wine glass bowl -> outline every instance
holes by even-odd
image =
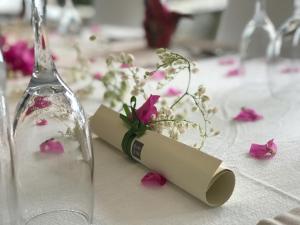
[[[269,43],[269,42],[273,40],[275,36],[275,30],[274,26],[268,16],[266,12],[265,5],[265,0],[257,0],[255,4],[255,10],[253,18],[249,21],[243,31],[241,40],[240,49],[240,70],[243,75],[246,75],[245,78],[247,81],[254,82],[259,82],[264,81],[265,76],[266,72],[266,55]]]
[[[56,225],[91,225],[93,217],[93,154],[91,142],[91,137],[86,117],[82,107],[74,94],[62,80],[57,71],[48,48],[45,33],[43,29],[42,17],[40,16],[33,0],[32,5],[32,17],[35,39],[35,68],[28,86],[17,108],[13,127],[16,151],[14,158],[16,172],[18,197],[20,210],[19,225],[39,225],[43,224]]]
[[[292,17],[285,22],[279,29],[273,42],[270,43],[268,55],[268,74],[269,88],[273,96],[279,99],[283,99],[288,100],[292,95],[294,100],[300,91],[300,25],[300,18]]]

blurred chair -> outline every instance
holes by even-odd
[[[253,15],[254,9],[255,0],[230,0],[227,8],[222,15],[216,38],[216,42],[221,44],[232,48],[237,50],[239,47],[240,39],[244,28]],[[270,18],[274,24],[277,28],[292,14],[293,10],[293,0],[267,0],[267,12]]]
[[[116,25],[129,26],[141,26],[143,20],[144,10],[144,0],[128,0],[124,1],[116,0],[96,0],[94,1],[96,12],[95,21],[102,24]]]

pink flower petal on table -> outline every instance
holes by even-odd
[[[103,76],[103,74],[99,72],[96,72],[93,77],[93,78],[97,80],[101,80]]]
[[[45,119],[41,119],[37,121],[36,120],[36,125],[39,126],[44,126],[48,124],[48,121]]]
[[[223,65],[224,66],[228,65],[232,65],[236,62],[235,59],[231,58],[223,58],[219,60],[219,65]]]
[[[252,144],[250,148],[249,154],[253,157],[257,159],[269,159],[273,157],[276,154],[277,150],[277,145],[275,144],[273,139],[272,139],[268,141],[267,144],[262,145],[258,144]]]
[[[120,68],[124,68],[122,69],[133,67],[129,64],[122,63],[120,66]]]
[[[165,78],[166,74],[165,71],[158,70],[158,71],[153,72],[151,75],[151,79],[154,80],[159,81]]]
[[[157,115],[157,109],[155,105],[160,97],[161,96],[155,95],[151,95],[142,106],[138,109],[136,111],[137,118],[144,124],[148,124],[152,118],[153,115]]]
[[[53,138],[52,138],[50,139],[49,139],[44,142],[40,145],[40,152],[45,153],[49,153],[60,154],[64,152],[64,148],[62,144],[58,141]]]
[[[168,89],[165,94],[165,96],[170,97],[178,96],[183,92],[175,87],[171,87],[169,88]]]
[[[146,186],[162,186],[166,184],[167,179],[163,176],[160,174],[156,172],[149,172],[142,178],[141,183]]]
[[[234,68],[236,69],[232,69],[227,72],[226,76],[229,77],[233,77],[242,75],[242,70],[239,68]]]
[[[300,68],[296,67],[288,67],[281,70],[282,75],[283,74],[289,74],[296,73],[300,72]]]
[[[243,107],[238,115],[233,118],[233,120],[241,122],[252,122],[263,119],[263,116],[257,113],[254,109],[246,108]]]

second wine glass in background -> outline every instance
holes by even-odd
[[[269,58],[268,71],[268,82],[269,86],[272,96],[282,101],[293,103],[299,103],[300,101],[299,93],[300,93],[300,0],[294,0],[294,12],[292,16],[278,29],[275,39],[271,43],[269,47],[268,58]]]
[[[248,23],[244,29],[241,40],[240,47],[240,73],[244,76],[243,80],[246,84],[249,83],[255,82],[261,83],[265,81],[266,73],[266,55],[269,43],[275,38],[276,31],[273,24],[269,18],[266,11],[266,0],[256,0],[254,14],[252,19]]]

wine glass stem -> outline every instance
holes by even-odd
[[[265,15],[266,11],[266,0],[257,0],[255,6],[255,14],[256,16],[260,16]]]
[[[300,18],[300,0],[294,0],[294,17],[299,18]]]
[[[53,70],[53,64],[52,57],[48,49],[46,36],[45,31],[43,27],[43,19],[41,15],[39,13],[35,4],[35,0],[32,0],[32,22],[34,33],[35,40],[34,44],[35,56],[35,66],[33,75],[35,78],[39,78],[40,76],[44,76],[48,75],[48,76],[52,73],[48,73]]]

